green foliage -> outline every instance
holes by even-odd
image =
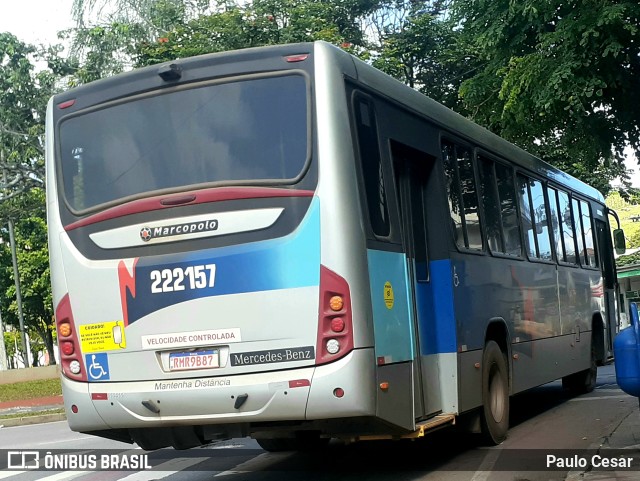
[[[53,344],[55,336],[52,301],[46,221],[44,209],[44,191],[40,189],[33,189],[16,200],[5,202],[0,207],[6,211],[14,210],[19,212],[23,205],[31,205],[31,215],[22,214],[22,218],[15,219],[15,234],[18,268],[20,275],[23,314],[25,327],[29,332],[33,348],[39,351],[44,347],[47,349],[51,363],[55,363]],[[17,330],[19,325],[14,274],[9,243],[9,234],[5,226],[0,232],[4,241],[0,248],[0,291],[5,293],[0,299],[0,304],[4,322],[11,325]]]
[[[454,28],[453,24],[443,16],[439,2],[407,2],[410,4],[405,8],[406,16],[398,21],[396,25],[385,23],[381,28],[380,44],[373,65],[379,69],[451,108],[461,112],[465,109],[459,98],[458,91],[460,84],[474,72],[477,67],[477,61],[460,30]]]
[[[609,190],[609,181],[618,176],[625,178],[623,151],[628,142],[636,151],[640,150],[640,128],[635,107],[640,100],[637,78],[640,73],[639,36],[640,3],[628,1],[605,0],[597,2],[580,0],[565,1],[531,0],[516,3],[509,0],[454,0],[453,5],[455,16],[469,42],[474,45],[484,67],[472,78],[463,83],[460,93],[473,119],[508,139],[595,186],[605,193]]]
[[[27,400],[42,397],[58,396],[62,394],[60,379],[50,379],[33,381],[29,381],[9,384],[0,384],[0,399],[3,401],[14,401]]]
[[[0,200],[10,199],[35,186],[41,186],[44,178],[44,157],[43,152],[44,116],[48,99],[53,91],[55,83],[55,75],[50,71],[45,70],[36,72],[34,65],[37,60],[42,58],[35,48],[20,41],[10,33],[0,33],[0,170]]]
[[[617,267],[622,267],[634,265],[640,265],[640,252],[632,254],[626,255],[621,256],[616,259],[616,263]]]
[[[255,0],[244,4],[220,3],[217,11],[207,15],[203,15],[178,25],[164,37],[140,44],[136,62],[139,66],[208,53],[266,45],[323,40],[348,48],[363,44],[363,34],[358,24],[358,17],[364,13],[366,7],[356,0],[341,1],[263,0]]]

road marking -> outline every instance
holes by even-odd
[[[574,398],[569,400],[569,402],[580,401],[606,400],[607,399],[615,399],[626,398],[631,400],[632,396],[625,394],[621,395],[601,396]]]
[[[200,458],[178,458],[172,459],[155,467],[151,470],[135,473],[120,479],[119,481],[149,481],[158,480],[175,474],[191,466],[207,460],[207,456]]]
[[[261,454],[235,466],[234,468],[218,473],[214,477],[243,474],[246,473],[264,471],[275,462],[277,462],[289,457],[294,453],[290,452],[284,452],[282,453],[265,453]]]
[[[484,458],[478,470],[476,471],[470,481],[486,481],[491,474],[492,470],[498,459],[500,455],[502,450],[498,449],[493,450],[489,450],[488,454]]]
[[[68,471],[41,478],[39,478],[39,481],[61,481],[78,477],[91,473],[91,471]]]
[[[0,472],[0,480],[3,479],[10,478],[8,477],[16,476],[24,473],[28,471],[2,471],[4,472]]]

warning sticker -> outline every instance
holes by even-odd
[[[126,347],[124,324],[122,320],[116,321],[92,324],[86,324],[79,327],[80,340],[83,352],[87,353],[94,352],[123,349]]]
[[[392,309],[394,305],[394,296],[393,289],[391,284],[388,280],[384,285],[384,301],[387,308],[388,309]]]

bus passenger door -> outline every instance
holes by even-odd
[[[606,331],[605,335],[606,339],[605,352],[603,353],[603,360],[605,360],[613,355],[613,339],[618,331],[618,312],[616,308],[617,282],[615,271],[612,242],[606,223],[594,218],[596,229],[598,255],[603,277],[603,288],[604,300],[602,310],[605,315]]]
[[[424,363],[420,343],[420,325],[430,320],[426,318],[419,299],[424,290],[429,288],[429,274],[427,248],[426,184],[435,160],[426,153],[399,143],[392,140],[391,145],[399,207],[400,211],[403,249],[406,254],[407,264],[409,302],[411,307],[415,347],[414,378],[414,401],[416,418],[422,418],[441,410],[439,372],[437,367]]]

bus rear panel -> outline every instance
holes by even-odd
[[[309,49],[303,61],[291,57],[291,49],[277,48],[265,52],[195,59],[181,63],[181,79],[165,80],[156,66],[81,87],[51,99],[47,125],[55,139],[48,151],[48,200],[53,288],[61,351],[63,390],[69,424],[73,430],[130,440],[151,448],[164,446],[187,447],[230,435],[264,434],[288,425],[285,433],[313,429],[312,421],[373,416],[373,354],[370,346],[354,345],[354,318],[349,269],[323,265],[321,243],[322,198],[318,194],[318,166],[312,129],[314,106],[312,91],[313,55]]]

